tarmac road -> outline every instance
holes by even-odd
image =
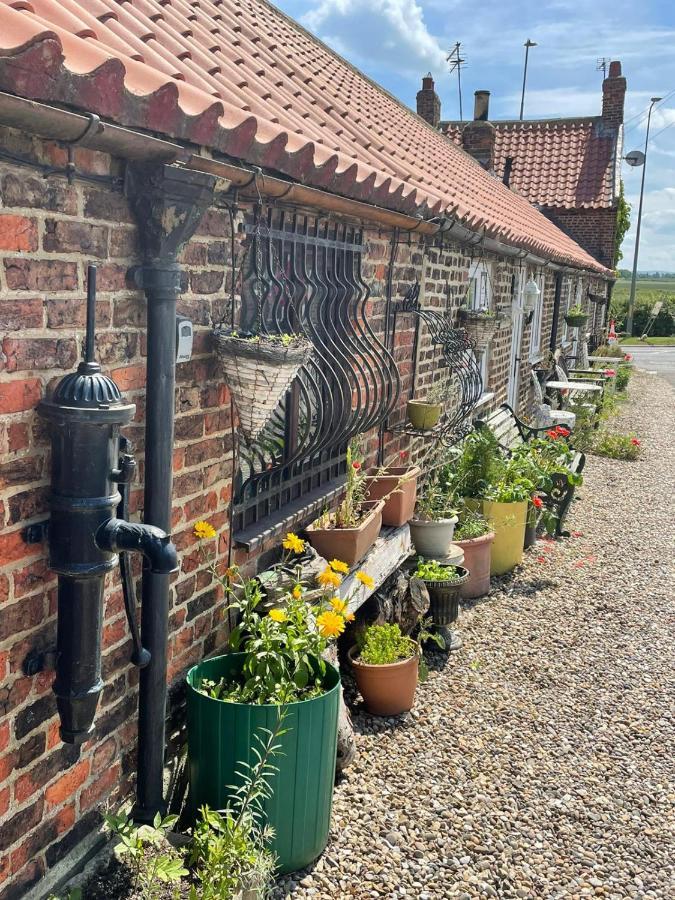
[[[655,371],[668,380],[671,385],[675,387],[675,347],[643,346],[630,346],[626,345],[622,348],[633,356],[633,361],[637,367],[649,371]]]

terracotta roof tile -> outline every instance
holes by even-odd
[[[510,191],[426,123],[264,0],[0,0],[0,88],[32,99],[57,102],[96,113],[122,125],[146,129],[203,145],[245,162],[280,172],[302,183],[406,213],[427,216],[444,213],[495,238],[555,260],[597,270],[603,268],[524,199]]]
[[[503,176],[506,160],[509,156],[513,161],[510,182],[510,186],[538,206],[570,208],[607,208],[613,204],[616,194],[616,162],[619,133],[617,129],[606,124],[600,116],[576,119],[507,122],[491,121],[495,129],[494,170],[499,179]],[[466,123],[445,122],[440,125],[444,134],[456,145],[462,146],[462,131]]]

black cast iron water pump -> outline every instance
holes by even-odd
[[[64,742],[78,744],[91,736],[98,701],[103,688],[101,673],[101,642],[105,574],[120,562],[127,612],[134,643],[133,661],[141,667],[149,663],[149,653],[141,647],[136,625],[132,578],[126,552],[135,550],[145,556],[144,564],[152,572],[167,574],[177,570],[177,553],[167,534],[155,526],[126,522],[128,514],[128,488],[135,471],[135,462],[119,429],[131,420],[136,406],[125,401],[114,381],[103,373],[95,358],[95,320],[96,266],[88,267],[87,326],[84,360],[75,372],[62,378],[51,396],[40,402],[37,412],[50,422],[52,457],[49,540],[49,565],[58,575],[58,612],[55,692],[61,724],[60,734]]]

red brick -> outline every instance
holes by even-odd
[[[4,782],[7,779],[14,769],[16,765],[18,757],[16,750],[1,757],[0,758],[0,783]]]
[[[146,378],[146,366],[143,364],[115,369],[111,374],[114,381],[122,392],[141,388],[145,386]]]
[[[9,424],[7,431],[8,448],[9,452],[14,453],[28,448],[29,444],[29,426],[25,423],[17,422]]]
[[[42,327],[44,320],[42,299],[37,298],[10,300],[4,299],[0,301],[0,330],[15,331]]]
[[[4,817],[7,812],[9,808],[10,787],[6,787],[0,791],[0,817]]]
[[[39,338],[6,338],[3,342],[2,347],[5,360],[5,367],[8,372],[25,370],[54,368],[69,369],[76,363],[78,353],[76,342],[73,338],[58,340]]]
[[[47,788],[45,792],[45,798],[48,805],[53,806],[59,805],[67,799],[75,794],[78,789],[86,780],[89,774],[90,768],[90,759],[84,759],[79,762]]]
[[[97,775],[102,771],[108,769],[116,757],[117,753],[117,743],[115,737],[110,737],[97,747],[94,753],[92,764],[92,774]]]
[[[13,258],[4,259],[4,264],[7,286],[9,290],[19,290],[42,291],[48,292],[74,290],[78,288],[78,268],[76,263],[57,260],[48,260]]]
[[[0,562],[6,564],[24,558],[35,556],[42,552],[42,547],[38,544],[27,544],[23,539],[21,530],[13,532],[0,534]],[[2,631],[2,623],[0,623],[0,631]]]
[[[80,811],[83,812],[95,805],[102,799],[109,794],[120,778],[120,765],[118,761],[87,787],[82,790],[80,797]]]
[[[10,730],[9,726],[9,722],[5,721],[0,726],[0,751],[4,750],[7,746],[9,742]]]
[[[30,177],[22,172],[20,176],[9,172],[2,180],[2,199],[5,207],[13,207],[38,208],[53,211],[57,211],[62,214],[73,215],[77,213],[77,188],[73,185],[69,185],[61,179],[45,179],[41,177]]]
[[[7,576],[0,574],[0,603],[7,602],[9,595],[9,580]]]
[[[38,403],[42,396],[42,388],[40,380],[35,378],[4,382],[0,384],[0,414],[12,413],[32,409]]]
[[[45,486],[33,490],[21,492],[9,498],[8,504],[9,510],[8,524],[14,524],[34,517],[46,513],[48,506],[48,497],[49,489]],[[3,479],[2,467],[0,467],[0,484]]]
[[[192,466],[203,462],[207,460],[214,460],[222,456],[224,449],[222,439],[218,438],[211,438],[200,442],[192,444],[187,447],[185,459],[187,466]]]
[[[42,471],[43,461],[41,457],[29,456],[12,459],[0,465],[0,487],[11,485],[18,485],[28,483],[39,479]],[[15,498],[9,498],[8,505],[11,513],[12,509],[12,500]],[[17,521],[19,520],[11,514],[10,519],[12,521]],[[16,502],[14,507],[16,510]]]
[[[211,294],[215,293],[221,289],[223,283],[224,273],[222,269],[218,270],[210,270],[202,272],[192,272],[190,278],[190,287],[192,292],[198,294]]]
[[[19,251],[33,251],[37,249],[37,220],[18,215],[5,214],[0,216],[0,250]]]
[[[0,826],[0,849],[5,850],[13,844],[22,836],[38,824],[42,816],[43,808],[43,800],[41,799],[31,806],[24,809],[18,812]]]
[[[100,291],[104,292],[109,291],[117,291],[134,286],[127,281],[128,273],[128,267],[114,264],[107,264],[101,266],[98,271],[97,281],[97,285]]]
[[[122,617],[114,622],[107,625],[103,628],[102,643],[103,648],[106,649],[116,644],[124,638],[127,632],[127,626],[126,619]]]
[[[74,253],[81,253],[102,258],[107,257],[107,250],[109,229],[104,226],[90,224],[86,222],[46,219],[43,243],[45,251],[51,252]]]

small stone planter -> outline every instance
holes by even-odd
[[[323,528],[313,523],[306,528],[308,539],[314,549],[327,560],[335,558],[340,560],[352,567],[362,559],[375,542],[382,526],[382,511],[384,504],[382,500],[365,502],[361,507],[368,512],[358,526],[351,528],[339,528],[335,527]]]
[[[400,527],[410,520],[413,515],[415,506],[418,478],[421,472],[418,466],[405,466],[403,467],[388,467],[382,471],[374,467],[368,471],[367,496],[370,501],[384,500],[384,506],[382,512],[382,524],[391,527]]]
[[[364,700],[365,707],[371,714],[381,716],[391,716],[398,715],[412,708],[418,680],[419,664],[419,654],[416,647],[412,657],[392,664],[380,665],[370,665],[357,660],[358,648],[354,646],[348,651],[348,656],[358,688]],[[415,643],[411,640],[411,645]]]
[[[463,585],[468,581],[469,571],[463,567],[456,567],[458,578],[454,580],[434,581],[422,579],[428,590],[430,599],[429,613],[434,624],[438,626],[446,626],[456,621],[458,617],[460,592]]]
[[[427,521],[413,518],[409,523],[411,539],[417,553],[427,559],[442,559],[448,556],[458,518],[456,515],[451,518]]]

